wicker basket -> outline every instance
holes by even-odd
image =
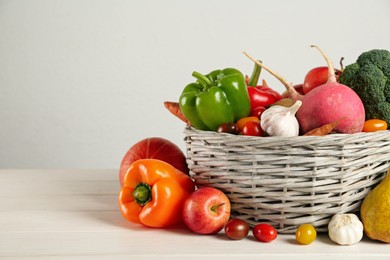
[[[319,232],[327,231],[327,225],[330,219],[335,213],[358,212],[361,202],[366,195],[384,176],[390,165],[390,131],[383,131],[372,133],[342,134],[334,134],[320,137],[310,136],[288,137],[268,137],[264,138],[245,136],[240,136],[207,131],[202,131],[187,127],[184,132],[187,151],[187,160],[191,175],[199,187],[210,186],[217,188],[225,192],[232,204],[232,216],[245,220],[252,226],[260,222],[272,224],[280,233],[293,233],[300,224],[307,223],[313,224]]]

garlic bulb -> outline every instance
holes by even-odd
[[[362,223],[355,214],[335,214],[332,218],[328,225],[328,233],[331,240],[341,245],[350,245],[354,244],[358,242],[362,239],[363,235],[363,225]]]
[[[299,125],[298,121],[295,116],[296,113],[302,104],[302,102],[298,100],[290,107],[280,106],[278,105],[272,106],[264,111],[261,116],[260,124],[262,129],[270,136],[299,136]]]

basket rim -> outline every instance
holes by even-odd
[[[234,138],[234,139],[241,138],[247,140],[251,140],[251,139],[255,140],[264,139],[271,141],[277,140],[282,141],[289,141],[297,139],[302,140],[318,139],[327,140],[327,139],[334,140],[334,139],[357,138],[363,136],[371,137],[374,136],[385,136],[390,135],[390,130],[382,130],[374,132],[361,132],[349,134],[343,133],[334,133],[322,136],[304,136],[302,135],[289,137],[283,136],[271,136],[261,137],[255,136],[237,135],[226,133],[220,133],[215,131],[207,130],[200,130],[193,127],[189,125],[187,125],[184,130],[184,133],[191,133],[221,136],[219,137]]]

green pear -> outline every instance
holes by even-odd
[[[374,189],[370,191],[364,199],[361,206],[360,212],[366,235],[370,238],[374,240],[384,241],[382,242],[390,243],[390,173],[390,169],[384,179],[374,188]]]

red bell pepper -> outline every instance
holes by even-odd
[[[268,86],[265,80],[262,80],[262,85],[258,85],[257,86],[261,70],[261,67],[255,63],[254,69],[251,76],[247,81],[248,91],[249,96],[251,105],[251,111],[250,115],[259,117],[262,112],[269,106],[274,103],[282,99],[282,95]]]

